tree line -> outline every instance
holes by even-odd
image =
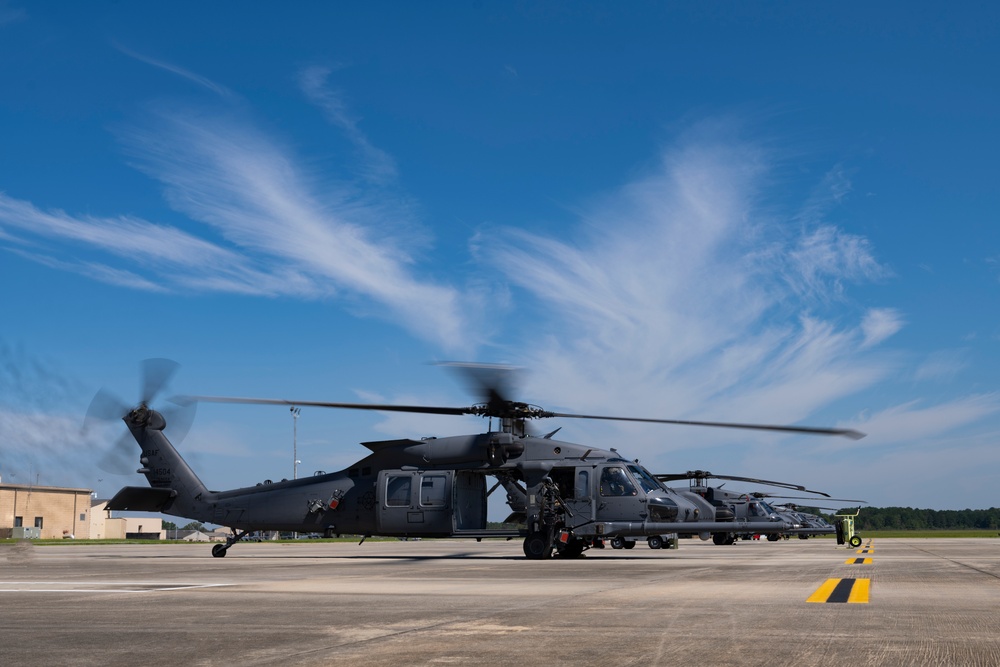
[[[967,509],[961,510],[945,510],[917,509],[906,507],[863,507],[854,522],[858,531],[875,530],[1000,530],[1000,508],[994,508],[978,510]],[[833,515],[824,513],[828,520],[833,521]]]

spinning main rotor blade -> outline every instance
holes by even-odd
[[[551,412],[523,403],[504,400],[499,393],[491,389],[492,399],[488,403],[467,407],[415,406],[387,404],[368,404],[313,401],[295,401],[283,399],[269,399],[238,397],[204,396],[185,396],[174,399],[179,402],[207,402],[241,404],[259,404],[320,407],[449,415],[475,415],[489,417],[520,419],[548,418],[555,417],[584,419],[717,427],[802,433],[817,435],[839,435],[854,439],[864,438],[865,434],[854,430],[797,426],[787,426],[645,418],[621,417]]]
[[[744,429],[800,433],[816,435],[835,435],[847,437],[854,440],[864,438],[867,434],[851,429],[843,429],[816,427],[755,424],[741,423],[696,421],[646,418],[619,417],[546,412],[544,416],[549,417],[575,418],[601,420],[608,420],[655,423]]]
[[[207,396],[181,396],[173,399],[179,403],[201,402],[240,404],[285,405],[289,406],[337,408],[380,411],[405,412],[429,414],[459,415],[478,414],[473,408],[460,408],[425,406],[415,406],[384,404],[369,404],[347,403],[315,401],[294,401],[282,399],[270,399],[235,397]]]
[[[488,405],[495,406],[499,410],[502,406],[512,404],[510,398],[516,378],[520,371],[517,367],[505,365],[458,362],[443,362],[438,365],[452,369],[463,378],[474,394],[478,395],[482,401]]]

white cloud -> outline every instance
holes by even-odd
[[[115,44],[115,47],[124,54],[134,59],[164,70],[179,76],[195,83],[222,97],[235,97],[234,93],[227,88],[205,77],[173,64],[142,55],[120,44]]]
[[[865,314],[861,324],[863,336],[862,347],[869,347],[879,344],[899,331],[904,323],[900,313],[894,309],[886,308],[872,308]]]
[[[914,373],[914,380],[922,381],[951,380],[961,371],[968,366],[966,351],[956,350],[945,350],[932,353],[917,367]]]
[[[46,211],[0,193],[0,224],[19,232],[18,243],[36,246],[21,254],[51,266],[71,270],[105,282],[142,289],[174,289],[317,298],[341,292],[364,296],[376,312],[449,350],[464,350],[480,338],[474,315],[481,307],[475,293],[464,295],[452,287],[420,279],[413,272],[414,260],[408,249],[417,246],[417,231],[403,209],[361,200],[347,187],[317,187],[289,153],[251,128],[231,119],[210,119],[202,115],[160,113],[153,126],[123,133],[133,156],[146,172],[165,184],[167,201],[194,220],[208,224],[222,238],[130,217],[105,218],[73,216],[60,211]],[[78,259],[80,247],[119,257],[133,266],[128,270],[100,261]]]
[[[396,179],[397,169],[394,160],[387,153],[373,145],[358,126],[358,121],[352,116],[342,94],[326,85],[331,68],[314,66],[301,71],[299,77],[300,86],[310,101],[322,109],[328,120],[341,130],[353,144],[362,158],[363,163],[362,172],[370,180],[377,183],[383,183]]]
[[[854,425],[858,429],[867,432],[871,440],[880,444],[905,443],[921,441],[951,433],[960,428],[1000,413],[1000,394],[984,394],[960,397],[953,400],[921,408],[919,401],[913,401],[885,409]]]

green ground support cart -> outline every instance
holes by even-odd
[[[862,543],[862,537],[855,533],[855,519],[860,511],[860,507],[854,510],[846,509],[840,510],[835,516],[835,523],[837,542],[838,545],[849,544],[850,547],[855,548],[859,547]]]

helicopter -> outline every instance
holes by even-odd
[[[865,434],[845,429],[625,417],[554,412],[508,398],[511,367],[485,364],[450,364],[469,379],[483,399],[469,407],[420,406],[191,395],[173,399],[174,415],[150,407],[178,366],[166,359],[144,361],[141,402],[133,408],[102,391],[92,400],[87,419],[122,420],[138,447],[139,473],[145,476],[149,487],[125,486],[108,502],[107,509],[157,512],[230,527],[232,533],[225,543],[212,546],[213,557],[224,557],[237,542],[258,531],[320,532],[328,536],[351,535],[409,538],[521,538],[527,559],[574,558],[606,538],[686,533],[708,538],[713,532],[736,533],[750,531],[750,523],[720,509],[695,492],[667,488],[635,460],[628,460],[615,450],[554,440],[557,431],[535,436],[527,422],[547,418],[625,421],[844,436],[857,439]],[[452,415],[477,415],[490,420],[485,433],[434,438],[387,440],[361,443],[371,453],[342,471],[223,491],[208,490],[163,432],[173,419],[182,433],[189,426],[194,405],[205,402],[313,407]],[[487,497],[502,485],[516,528],[488,528]],[[779,520],[759,530],[782,532],[791,527]],[[487,478],[497,480],[488,490]]]
[[[783,495],[765,492],[741,492],[710,486],[706,480],[713,479],[745,482],[783,488],[823,496],[825,501],[861,503],[865,501],[830,498],[828,493],[812,490],[800,485],[740,476],[714,474],[703,470],[694,470],[683,473],[659,474],[655,478],[664,483],[685,479],[689,480],[689,491],[698,494],[716,506],[717,513],[728,511],[736,518],[747,521],[753,529],[749,532],[736,533],[730,532],[712,532],[712,540],[717,545],[732,545],[739,539],[750,539],[755,535],[766,534],[769,542],[793,535],[805,539],[813,535],[834,534],[834,527],[820,517],[798,511],[795,505],[781,505],[769,502],[766,498],[785,499],[813,499],[808,497]],[[784,531],[760,530],[776,522],[782,522],[789,527]]]

